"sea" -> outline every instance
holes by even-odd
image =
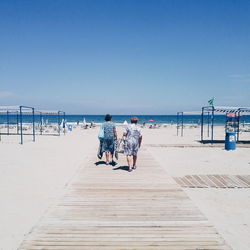
[[[104,122],[104,115],[75,115],[71,114],[69,115],[65,115],[65,117],[61,116],[59,117],[56,115],[43,115],[42,119],[43,123],[54,123],[61,122],[64,117],[66,121],[70,123],[75,123],[79,122],[81,124],[84,120],[88,123],[93,122],[98,124]],[[166,124],[177,124],[177,115],[132,115],[137,116],[139,120],[138,123],[143,124],[141,123]],[[183,115],[183,124],[201,124],[201,115]],[[20,120],[20,117],[15,116],[17,115],[10,114],[8,118],[6,114],[0,114],[0,124],[7,124],[9,119],[9,124],[16,124],[18,119]],[[130,122],[131,115],[112,115],[112,121],[116,123],[124,123],[124,121]],[[224,125],[226,120],[227,119],[225,115],[215,115],[214,122],[215,125]],[[250,123],[250,115],[242,115],[240,119],[241,123]],[[23,115],[23,123],[32,123],[32,115]],[[41,122],[41,118],[39,115],[35,115],[35,122],[37,123]],[[207,123],[208,121],[211,122],[211,117],[204,116],[204,122]],[[181,122],[181,117],[179,117],[179,121]]]

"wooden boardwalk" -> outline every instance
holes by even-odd
[[[187,188],[250,188],[250,175],[185,175],[187,176],[179,177],[174,177],[175,181],[182,187]]]
[[[126,171],[126,164],[124,159],[119,160],[119,165],[114,167],[103,165],[94,165],[94,156],[88,165],[82,167],[74,179],[67,188],[64,196],[53,206],[49,210],[25,238],[19,249],[24,250],[35,250],[39,249],[52,250],[109,250],[132,249],[144,250],[171,249],[191,249],[195,250],[214,249],[230,249],[221,237],[180,187],[174,181],[145,150],[141,150],[139,156],[138,169],[130,173]]]

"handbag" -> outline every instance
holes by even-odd
[[[98,136],[99,140],[103,140],[104,138],[104,129],[102,124],[100,127],[100,128]]]
[[[117,150],[115,150],[119,153],[124,153],[125,140],[123,139],[121,139],[118,141]]]

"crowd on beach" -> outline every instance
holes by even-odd
[[[127,125],[125,130],[120,139],[118,136],[115,124],[112,121],[112,116],[109,114],[107,114],[104,119],[104,123],[101,124],[100,129],[98,136],[100,143],[98,151],[98,158],[101,159],[105,154],[106,165],[115,165],[114,157],[118,158],[118,153],[122,153],[126,156],[128,165],[128,171],[131,172],[137,168],[136,161],[137,163],[137,154],[142,142],[142,135],[140,127],[137,125],[138,121],[138,117],[131,117],[131,123]]]

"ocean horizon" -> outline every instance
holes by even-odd
[[[112,115],[112,121],[116,123],[122,123],[125,121],[129,122],[131,117],[134,116],[138,117],[140,124],[144,123],[167,124],[177,124],[177,115]],[[85,119],[86,123],[94,122],[97,123],[102,123],[104,120],[104,115],[83,115],[85,114],[80,115],[66,114],[65,119],[66,121],[72,123],[76,122],[82,123]],[[186,124],[200,124],[201,120],[201,115],[183,115],[183,122]],[[43,115],[43,121],[47,123],[58,123],[58,115]],[[225,124],[226,119],[226,115],[216,115],[214,120],[214,124],[222,125]],[[17,116],[10,113],[9,118],[9,124],[17,124]],[[32,123],[32,115],[23,115],[23,123]],[[241,115],[241,123],[250,123],[250,115]],[[0,124],[7,124],[7,114],[0,114]],[[40,122],[40,116],[35,114],[35,122],[38,123]],[[204,118],[204,122],[207,123],[207,118],[208,120],[207,114]],[[63,118],[63,116],[60,116],[60,122]]]

